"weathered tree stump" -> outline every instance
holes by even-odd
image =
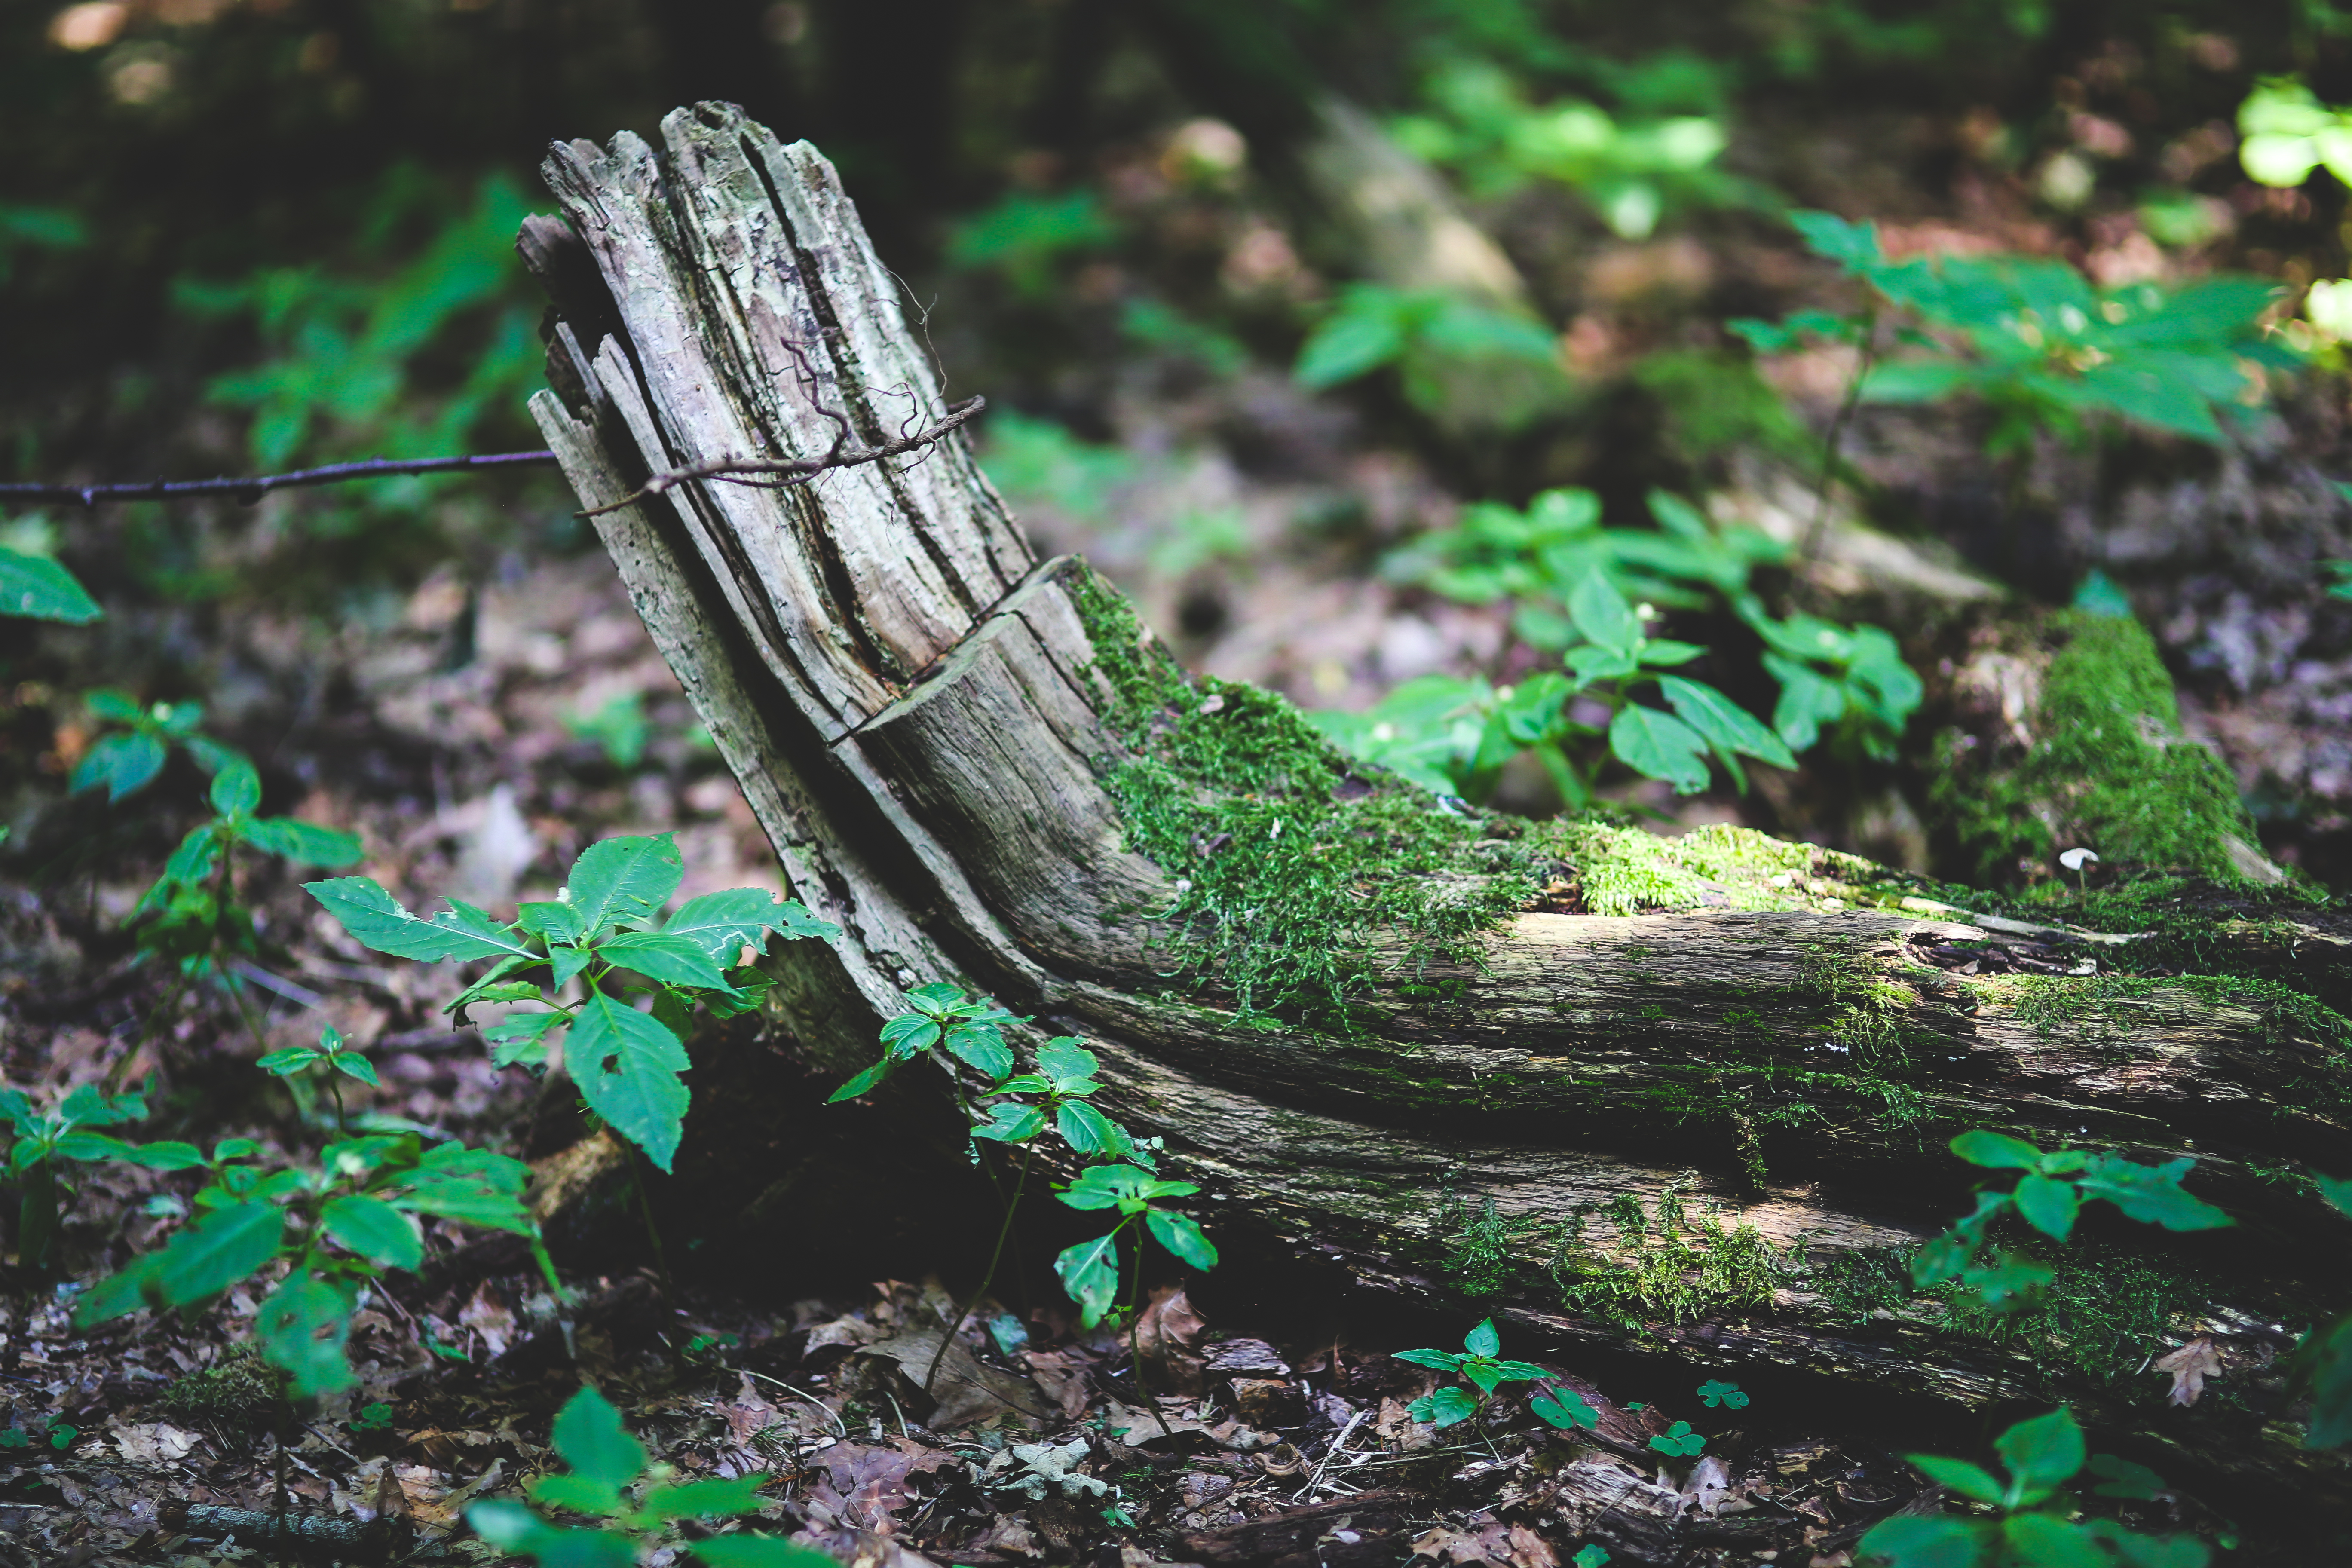
[[[2290,1161],[2352,1173],[2342,1021],[2304,994],[2344,991],[2346,923],[2277,895],[2172,893],[2107,911],[2172,934],[2125,942],[1972,917],[1862,861],[1730,832],[1665,844],[1634,830],[1474,823],[1424,907],[1509,891],[1489,930],[1447,942],[1336,924],[1318,940],[1364,952],[1346,1005],[1242,1007],[1234,954],[1297,934],[1201,912],[1218,853],[1277,859],[1286,799],[1324,837],[1298,864],[1348,859],[1443,805],[1328,757],[1290,778],[1290,795],[1234,801],[1211,779],[1136,768],[1139,754],[1231,728],[1234,754],[1295,731],[1273,703],[1185,684],[1081,562],[1037,560],[958,432],[926,454],[775,489],[698,480],[594,519],[646,624],[740,781],[797,896],[844,930],[831,949],[797,942],[778,962],[772,1025],[828,1085],[873,1059],[877,1027],[913,984],[949,981],[1097,1043],[1114,1111],[1208,1189],[1220,1239],[1320,1255],[1376,1289],[1515,1321],[1523,1342],[1629,1344],[1718,1369],[1780,1368],[1881,1395],[1974,1405],[2065,1398],[2092,1419],[2153,1425],[2157,1463],[2333,1508],[2346,1494],[2338,1458],[2301,1452],[2268,1369],[2311,1302],[2348,1292],[2335,1220],[2283,1172]],[[555,300],[550,381],[532,410],[587,507],[620,501],[656,472],[730,458],[812,458],[924,427],[946,409],[939,381],[829,164],[716,104],[672,113],[659,151],[631,135],[556,148],[545,169],[569,225],[532,219],[521,246]],[[2007,1341],[1966,1330],[1910,1291],[1899,1257],[1964,1208],[1970,1174],[1943,1150],[1950,1133],[1973,1126],[2200,1160],[2196,1190],[2242,1216],[2240,1229],[2179,1239],[2095,1226],[2067,1253],[2077,1311]],[[2214,1333],[2230,1371],[2198,1409],[2161,1413],[2162,1376],[2139,1372],[2172,1334]],[[1150,788],[1162,806],[1231,813],[1260,837],[1142,854]],[[775,1237],[791,1234],[793,1182],[752,1139],[733,1158],[740,1205]]]

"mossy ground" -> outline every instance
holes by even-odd
[[[2173,684],[2146,628],[2129,617],[2069,610],[2053,616],[2047,632],[2057,646],[2042,676],[2034,710],[2021,720],[2032,742],[2020,753],[2008,745],[1963,747],[1948,736],[1928,788],[1929,808],[1947,826],[1979,882],[2013,881],[2021,863],[2046,867],[2059,850],[2080,846],[2095,849],[2106,861],[2189,872],[2227,882],[2242,879],[2231,846],[2252,847],[2256,831],[2226,769],[2211,752],[2183,736]]]
[[[1142,629],[1127,603],[1090,575],[1078,577],[1073,592],[1095,647],[1096,665],[1117,696],[1104,721],[1129,752],[1110,761],[1105,782],[1120,809],[1131,847],[1178,878],[1179,900],[1163,917],[1177,934],[1169,952],[1176,974],[1221,984],[1249,1015],[1284,1014],[1343,1033],[1354,1026],[1353,1005],[1379,973],[1370,939],[1378,931],[1406,933],[1409,966],[1475,962],[1475,936],[1533,900],[1543,857],[1520,820],[1444,805],[1414,784],[1351,763],[1281,697],[1244,685],[1190,676]]]

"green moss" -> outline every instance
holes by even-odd
[[[1522,1283],[1529,1269],[1521,1256],[1521,1244],[1542,1225],[1536,1216],[1502,1216],[1490,1196],[1475,1214],[1455,1194],[1447,1194],[1441,1215],[1447,1230],[1443,1243],[1442,1269],[1463,1294],[1475,1300],[1503,1295]]]
[[[1808,890],[1824,859],[1844,862],[1848,858],[1729,825],[1707,825],[1675,838],[1664,838],[1641,828],[1594,821],[1575,821],[1551,826],[1544,835],[1556,852],[1576,868],[1576,885],[1584,907],[1595,914],[1627,915],[1642,910],[1687,908],[1709,903],[1740,910],[1785,910],[1814,907],[1815,896]]]
[[[1598,1216],[1610,1233],[1604,1239],[1587,1239],[1587,1215],[1566,1228],[1549,1270],[1564,1310],[1635,1330],[1649,1322],[1684,1322],[1729,1309],[1767,1307],[1778,1288],[1798,1277],[1791,1257],[1774,1250],[1751,1224],[1727,1225],[1718,1214],[1691,1211],[1681,1194],[1696,1177],[1687,1173],[1646,1209],[1633,1194],[1621,1194]]]
[[[173,1383],[164,1393],[162,1404],[167,1412],[182,1419],[215,1421],[233,1426],[249,1426],[267,1420],[276,1407],[278,1397],[277,1375],[255,1348],[242,1345],[211,1366],[203,1368]]]
[[[2072,1373],[2152,1405],[2164,1387],[2160,1381],[2137,1381],[2139,1371],[2182,1321],[2199,1314],[2222,1295],[2219,1283],[2175,1258],[2155,1258],[2114,1245],[2079,1240],[2061,1252],[2050,1252],[2039,1259],[2054,1269],[2055,1279],[2035,1304],[2006,1315],[1989,1311],[1976,1296],[1954,1286],[1944,1289],[1947,1329],[2025,1353],[2044,1376]]]
[[[2255,831],[2226,769],[2210,752],[2182,736],[2173,686],[2147,629],[2129,618],[2067,610],[2053,616],[2050,629],[2062,642],[2044,671],[2034,711],[2023,722],[2033,742],[2022,755],[1987,759],[1952,745],[1929,786],[1930,806],[1950,826],[1979,879],[2011,880],[2021,861],[2045,864],[2058,849],[2081,843],[2095,849],[2108,861],[2190,871],[2228,882],[2241,879],[2230,856],[2230,839],[2252,844]]]
[[[1410,945],[1396,968],[1410,981],[1433,963],[1476,963],[1478,936],[1533,900],[1540,859],[1518,819],[1446,808],[1422,789],[1385,774],[1361,775],[1280,696],[1213,678],[1192,679],[1140,626],[1128,604],[1090,574],[1077,576],[1072,592],[1115,700],[1103,718],[1129,752],[1106,760],[1105,783],[1119,807],[1130,847],[1178,879],[1179,900],[1161,916],[1176,975],[1223,984],[1248,1016],[1283,1013],[1344,1032],[1358,1026],[1353,1005],[1384,973],[1371,945],[1376,932],[1403,932]]]

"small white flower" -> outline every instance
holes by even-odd
[[[2067,870],[2080,872],[2086,864],[2099,862],[2100,857],[2094,851],[2085,847],[2074,847],[2063,852],[2059,857],[2060,863]]]
[[[1374,741],[1380,742],[1387,742],[1394,741],[1397,737],[1398,732],[1394,724],[1387,721],[1381,721],[1374,725],[1370,734]]]

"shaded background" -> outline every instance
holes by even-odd
[[[1549,485],[1591,486],[1618,513],[1655,485],[1756,509],[1802,507],[1849,363],[1825,349],[1758,363],[1726,321],[1857,299],[1780,216],[1809,205],[1878,220],[1897,252],[2013,250],[2065,258],[2105,282],[2241,268],[2297,285],[2345,270],[2340,186],[2258,187],[2238,167],[2231,116],[2261,78],[2297,71],[2326,100],[2352,95],[2351,16],[2327,5],[1682,3],[1643,7],[1520,0],[974,0],[971,3],[140,0],[5,8],[0,114],[12,160],[0,221],[5,477],[74,479],[252,471],[336,458],[530,447],[541,307],[508,248],[551,139],[656,132],[671,105],[723,97],[833,157],[961,393],[988,393],[987,463],[1044,542],[1092,554],[1202,668],[1274,684],[1309,706],[1360,709],[1416,674],[1524,672],[1497,607],[1454,603],[1380,569],[1392,551],[1478,500],[1521,504]],[[174,833],[58,799],[88,726],[69,693],[100,683],[210,702],[215,724],[263,753],[276,795],[373,795],[462,804],[507,781],[525,818],[580,817],[583,797],[679,801],[716,766],[659,669],[619,630],[608,680],[586,645],[492,619],[593,546],[551,476],[396,481],[235,504],[12,513],[12,539],[60,552],[111,611],[87,631],[0,627],[15,689],[0,727],[19,868],[66,876],[101,844],[167,846]],[[1989,464],[1981,409],[1864,409],[1850,437],[1854,511],[1987,594],[2066,604],[2095,568],[2120,586],[2184,683],[2191,733],[2221,748],[2276,857],[2340,880],[2352,777],[2352,607],[2322,595],[2317,561],[2347,552],[2335,476],[2343,384],[2326,356],[2221,449],[2122,430]],[[1523,407],[1481,415],[1460,386],[1422,394],[1394,367],[1318,391],[1290,374],[1302,342],[1352,283],[1401,281],[1316,160],[1335,100],[1495,248],[1509,303],[1558,336],[1561,371]],[[1615,790],[1685,821],[1741,819],[1956,876],[1983,873],[1942,848],[1924,798],[1931,710],[1900,763],[1815,755],[1799,773],[1685,800],[1627,779]],[[1588,104],[1620,137],[1699,124],[1720,153],[1655,175],[1629,208],[1622,155],[1563,178],[1503,173],[1461,140],[1465,80],[1529,109]],[[1966,603],[1815,574],[1764,578],[1776,598],[1894,626],[1931,684]],[[527,646],[551,731],[518,752],[513,724],[449,721],[450,680],[502,701]],[[1707,678],[1767,708],[1740,627],[1701,620],[1675,630],[1720,649]],[[386,637],[423,648],[396,660],[416,717],[385,720]],[[1542,779],[1513,776],[1501,798],[1546,809]]]

